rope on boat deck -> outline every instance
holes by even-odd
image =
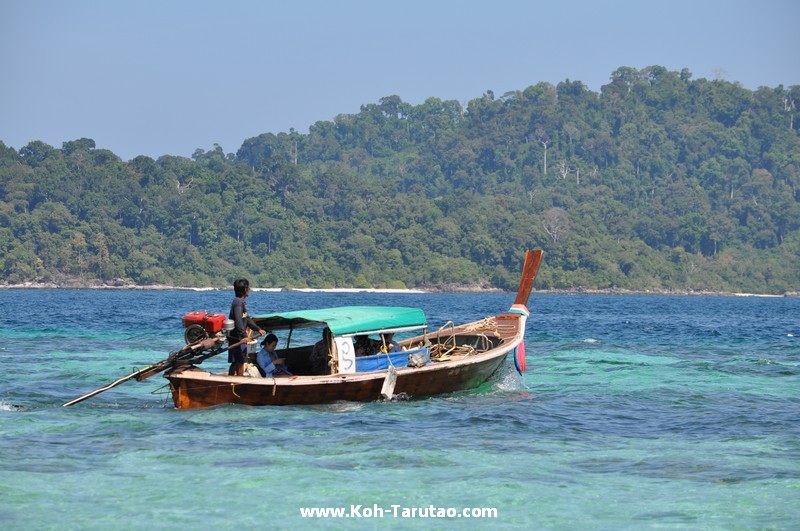
[[[470,345],[456,345],[455,324],[451,321],[447,321],[436,333],[436,343],[431,345],[430,350],[430,356],[433,361],[446,361],[455,356],[467,357],[491,349],[491,342],[485,334],[479,334],[479,338],[482,344]],[[496,332],[497,328],[496,318],[492,317],[487,317],[482,320],[465,327],[463,331],[472,332]],[[449,327],[449,333],[443,342],[440,341],[443,332],[446,332]]]
[[[465,331],[483,331],[496,332],[498,328],[496,316],[491,316],[465,326]]]
[[[436,343],[430,346],[429,354],[431,359],[435,361],[444,361],[448,360],[450,355],[454,352],[457,347],[455,340],[455,326],[453,321],[447,321],[436,333]],[[449,335],[446,336],[444,342],[441,341],[441,337],[443,332],[445,333],[449,327]],[[451,341],[452,339],[452,345],[449,345]]]

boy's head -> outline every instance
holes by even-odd
[[[277,345],[278,339],[276,335],[271,333],[270,333],[268,334],[267,334],[262,342],[262,346],[266,348],[267,347],[275,348],[273,347]]]
[[[237,297],[241,297],[245,295],[249,289],[249,280],[242,278],[235,281],[233,285],[236,298]]]

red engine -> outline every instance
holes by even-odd
[[[203,311],[198,311],[196,312],[191,312],[183,316],[182,320],[184,328],[188,328],[193,325],[200,325],[209,335],[213,335],[223,330],[224,314],[214,314]]]
[[[185,338],[187,343],[190,344],[218,334],[224,330],[224,323],[227,317],[223,314],[214,314],[203,311],[196,311],[184,315],[182,319],[183,327],[186,328]]]

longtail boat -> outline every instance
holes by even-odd
[[[201,408],[224,404],[238,404],[256,406],[330,403],[336,401],[373,401],[396,397],[417,398],[475,388],[489,379],[511,353],[518,370],[525,370],[524,336],[526,321],[530,314],[527,304],[543,254],[541,250],[526,251],[521,281],[515,300],[507,311],[473,322],[457,325],[451,322],[433,332],[428,331],[424,311],[416,308],[377,306],[351,306],[286,312],[255,316],[253,320],[263,329],[285,336],[285,345],[274,353],[284,360],[292,376],[233,376],[208,372],[199,366],[206,359],[227,351],[235,345],[224,346],[224,334],[216,329],[222,324],[214,321],[216,335],[205,334],[196,323],[187,327],[186,340],[191,343],[166,359],[65,404],[71,405],[129,379],[142,380],[162,371],[168,381],[175,407],[180,409]],[[292,339],[297,331],[309,338],[308,329],[326,329],[330,331],[326,345],[329,374],[315,375],[310,373],[309,358],[314,344],[292,345]],[[364,338],[384,337],[393,333],[414,336],[398,341],[402,350],[356,357],[356,343]]]

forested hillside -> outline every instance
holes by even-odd
[[[579,82],[542,83],[498,96],[489,91],[465,104],[433,98],[413,106],[392,95],[362,106],[360,112],[313,124],[307,132],[268,133],[246,140],[235,154],[198,149],[191,158],[165,155],[156,160],[141,155],[127,162],[87,138],[64,142],[60,149],[35,140],[17,151],[0,142],[0,275],[2,283],[92,281],[227,287],[235,277],[246,276],[258,287],[432,287],[478,285],[515,289],[524,249],[541,246],[547,254],[536,284],[540,288],[598,288],[739,291],[778,293],[800,290],[800,86],[750,89],[722,80],[691,79],[691,73],[654,66],[639,70],[623,66],[597,94]]]

